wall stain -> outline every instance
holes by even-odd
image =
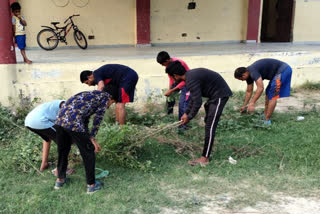
[[[59,70],[52,70],[48,72],[43,72],[39,70],[33,70],[31,75],[32,79],[36,79],[49,78],[55,78],[60,76],[61,75],[61,71]]]

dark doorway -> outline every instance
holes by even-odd
[[[261,42],[292,42],[292,28],[293,12],[293,8],[294,0],[264,0],[263,3],[262,21],[261,30],[261,36],[260,38]]]

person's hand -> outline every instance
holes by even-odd
[[[254,103],[250,103],[248,106],[247,111],[251,113],[255,111],[255,104]]]
[[[247,107],[247,105],[246,107],[245,105],[240,108],[240,113],[244,113]]]
[[[170,96],[173,92],[171,89],[167,91],[167,93],[166,91],[164,95],[166,96]]]
[[[116,102],[114,99],[109,99],[107,103],[107,108],[109,108],[112,104]]]
[[[16,40],[14,36],[13,38],[13,44],[17,43],[16,42]]]
[[[181,118],[181,124],[184,125],[190,122],[189,121],[189,120],[186,113],[185,112]]]
[[[91,142],[92,142],[95,148],[94,152],[100,152],[101,151],[101,147],[100,146],[94,138],[91,138]]]

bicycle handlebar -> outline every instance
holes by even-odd
[[[80,14],[75,14],[73,15],[68,17],[64,22],[64,24],[70,19],[73,17],[78,16],[80,16]]]

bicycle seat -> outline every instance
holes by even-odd
[[[51,22],[52,25],[56,25],[60,23],[61,22]]]

